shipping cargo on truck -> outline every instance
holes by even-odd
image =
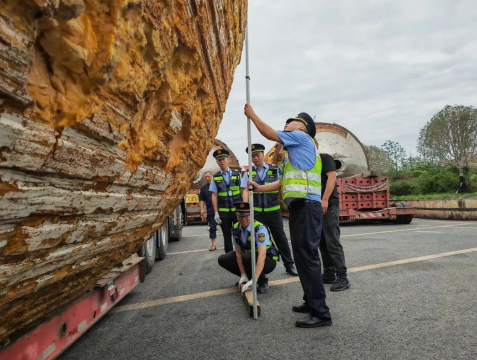
[[[390,199],[389,180],[370,170],[368,159],[363,146],[357,137],[347,129],[338,124],[316,123],[316,134],[315,138],[319,146],[320,153],[326,153],[333,157],[336,164],[337,182],[340,204],[340,221],[352,221],[371,220],[392,221],[398,224],[410,224],[418,210],[406,203],[393,201]],[[279,165],[283,163],[285,152],[281,144],[275,144],[266,155],[266,163]],[[287,217],[286,208],[283,213]]]
[[[234,71],[240,61],[247,19],[247,1],[220,2],[139,0],[135,1],[78,0],[34,1],[3,0],[0,5],[0,40],[2,44],[0,80],[0,349],[4,350],[50,319],[51,314],[63,311],[90,291],[128,257],[139,249],[144,258],[145,270],[150,270],[156,257],[164,257],[167,250],[167,234],[179,238],[180,218],[185,218],[184,196],[197,172],[202,168],[218,131],[232,83]],[[72,334],[75,330],[68,323],[55,330],[62,334]],[[55,346],[46,343],[46,353]],[[51,359],[40,354],[38,358]]]

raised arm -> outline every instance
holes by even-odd
[[[283,145],[283,143],[278,135],[277,131],[261,120],[255,113],[251,105],[246,104],[244,110],[244,114],[249,118],[250,118],[258,130],[263,136],[269,140],[277,142]]]

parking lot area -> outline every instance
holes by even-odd
[[[295,328],[294,322],[304,315],[291,312],[292,305],[301,303],[302,291],[298,278],[289,276],[280,262],[270,277],[270,292],[259,296],[263,314],[257,321],[248,317],[243,301],[234,285],[238,278],[221,268],[216,259],[222,252],[222,237],[218,238],[218,250],[210,252],[207,225],[191,225],[184,227],[182,241],[169,244],[167,258],[156,264],[144,283],[140,285],[62,355],[60,359],[128,359],[324,359],[477,359],[477,222],[449,221],[415,219],[410,225],[375,223],[344,224],[341,229],[351,288],[342,292],[327,292],[327,302],[333,318],[333,326],[313,329]],[[286,233],[289,224],[285,221]]]

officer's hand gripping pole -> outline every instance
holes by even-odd
[[[252,281],[253,303],[253,318],[258,320],[257,301],[257,290],[256,267],[255,236],[254,215],[253,190],[249,192],[250,218],[251,253],[252,262]],[[249,64],[248,30],[248,23],[247,25],[245,39],[246,61],[246,103],[250,105],[250,87]],[[249,181],[253,181],[252,172],[252,162],[251,139],[251,122],[250,118],[247,118],[248,146],[248,151]]]

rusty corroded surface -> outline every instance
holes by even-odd
[[[337,167],[337,176],[341,178],[352,176],[369,170],[369,166],[367,156],[361,143],[355,135],[345,128],[337,124],[323,123],[316,123],[316,134],[315,138],[319,145],[319,152],[331,155],[335,160]],[[265,156],[266,163],[274,163],[278,165],[283,163],[285,152],[281,145],[275,144]]]
[[[246,0],[0,0],[0,201],[0,345],[5,345],[36,325],[54,311],[94,285],[97,279],[138,249],[182,199],[194,176],[204,164],[214,141],[232,83],[234,71],[240,60],[246,20]]]

